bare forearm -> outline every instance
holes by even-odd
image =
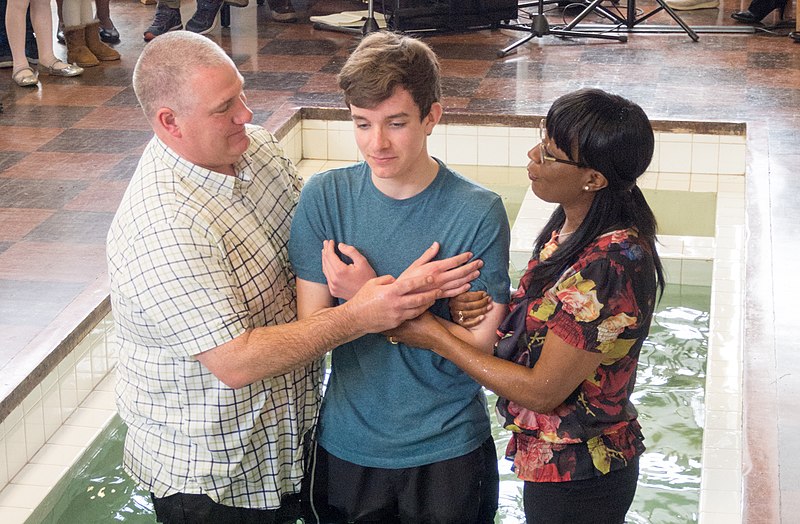
[[[437,316],[437,319],[448,331],[452,335],[473,348],[487,354],[491,354],[497,338],[496,335],[490,339],[490,337],[482,337],[477,333],[441,318]]]
[[[455,335],[441,338],[434,346],[433,351],[448,359],[469,375],[477,382],[497,394],[531,410],[542,413],[549,412],[565,400],[548,389],[549,380],[542,377],[538,379],[534,370],[496,357],[459,339]]]
[[[250,330],[230,342],[197,357],[229,387],[237,388],[262,379],[280,375],[304,366],[323,356],[329,350],[361,336],[366,333],[352,315],[346,304],[338,307],[322,310],[317,314],[299,321],[280,325],[261,327]]]
[[[495,308],[487,313],[483,321],[472,327],[467,328],[458,324],[444,320],[438,317],[437,320],[446,327],[449,332],[461,340],[488,354],[492,354],[494,346],[498,339],[497,332],[497,328],[502,320],[505,316],[507,309],[506,304],[495,304]]]

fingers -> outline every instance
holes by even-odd
[[[475,270],[465,275],[456,278],[455,275],[445,274],[441,276],[437,277],[437,281],[446,278],[450,279],[439,283],[439,286],[444,292],[456,288],[461,288],[464,284],[468,284],[480,276],[480,271]],[[451,296],[456,296],[456,294],[452,294]]]
[[[461,307],[465,308],[469,306],[471,303],[480,301],[488,297],[491,298],[484,290],[480,290],[478,291],[474,291],[466,292],[458,296],[451,300],[451,304],[457,304]]]
[[[471,278],[470,280],[462,284],[458,287],[450,289],[441,289],[442,293],[440,298],[451,298],[459,295],[470,290],[470,283],[468,282],[472,280]]]
[[[487,294],[482,298],[477,300],[466,302],[459,302],[457,308],[466,312],[481,311],[485,309],[490,310],[492,306],[492,297]]]
[[[366,258],[353,246],[342,243],[338,244],[339,251],[343,254],[347,256],[352,260],[354,264],[358,265],[367,262]],[[333,245],[333,241],[331,241],[331,245]]]
[[[413,276],[405,278],[399,278],[394,282],[398,295],[404,295],[414,293],[418,293],[427,288],[434,282],[434,277],[430,275],[423,275],[421,276]],[[435,288],[426,292],[438,294],[439,296],[441,294],[440,290]]]
[[[431,261],[437,254],[439,250],[440,246],[438,242],[434,242],[425,252],[408,267],[413,268],[427,263]]]
[[[465,328],[469,329],[478,325],[482,322],[485,317],[484,315],[481,315],[477,317],[472,319],[466,320],[466,318],[464,322],[458,322],[458,324]]]
[[[454,322],[466,328],[471,328],[476,326],[482,322],[486,315],[493,307],[491,296],[483,291],[464,293],[450,300],[449,306],[452,318]]]
[[[436,271],[445,272],[452,270],[452,269],[461,267],[462,270],[465,266],[467,272],[471,271],[482,266],[482,261],[476,260],[468,264],[467,263],[472,257],[472,252],[465,252],[454,256],[436,261],[430,263],[431,268]],[[476,266],[474,265],[478,262],[480,265]]]

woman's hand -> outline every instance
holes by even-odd
[[[336,243],[332,240],[324,240],[322,254],[322,269],[328,283],[328,288],[332,296],[346,300],[350,300],[366,282],[377,276],[374,270],[365,257],[361,255],[355,247],[342,243],[338,244],[339,251],[352,260],[353,264],[345,264],[335,251]]]
[[[430,311],[426,311],[421,315],[416,318],[406,321],[395,329],[382,333],[388,337],[390,341],[395,343],[400,342],[407,345],[420,348],[435,350],[434,346],[437,340],[442,340],[442,337],[448,337],[452,336],[448,331],[436,318]]]
[[[452,298],[449,303],[450,314],[454,322],[463,327],[468,329],[476,326],[486,318],[486,314],[493,309],[492,297],[484,291],[477,291],[473,292],[466,292]]]

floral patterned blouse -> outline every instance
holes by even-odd
[[[537,258],[531,260],[512,301],[511,312],[498,329],[501,339],[494,350],[497,356],[532,368],[537,361],[549,330],[576,348],[607,355],[600,366],[556,409],[548,413],[536,413],[501,397],[497,404],[499,419],[505,427],[513,432],[506,453],[520,479],[533,482],[559,482],[592,478],[625,467],[632,458],[642,454],[645,448],[636,410],[630,400],[634,387],[640,349],[648,333],[656,297],[656,281],[653,257],[646,242],[639,238],[634,229],[614,231],[601,235],[585,248],[578,258],[539,299],[525,298],[525,291],[538,264],[552,255],[558,247],[556,231]]]

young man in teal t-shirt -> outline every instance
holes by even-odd
[[[446,301],[440,299],[431,309],[457,335],[491,353],[509,296],[508,259],[509,223],[500,197],[460,176],[429,155],[426,140],[441,117],[439,63],[430,48],[415,39],[389,33],[376,33],[365,38],[348,60],[338,77],[355,126],[355,138],[365,162],[315,175],[306,183],[293,221],[289,247],[291,262],[297,275],[298,315],[303,319],[348,298],[360,283],[376,274],[398,276],[433,242],[439,242],[441,258],[468,251],[485,264],[471,288],[490,294],[496,305],[476,328],[467,329],[451,321]],[[392,339],[378,334],[365,336],[333,349],[331,374],[319,419],[317,463],[324,465],[317,473],[315,503],[326,500],[346,521],[475,523],[492,522],[497,506],[497,464],[484,393],[478,384],[454,365],[431,352],[395,343]]]

